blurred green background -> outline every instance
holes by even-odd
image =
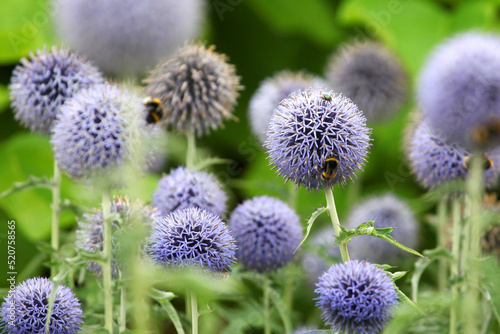
[[[213,167],[214,171],[232,195],[231,209],[243,199],[262,194],[277,196],[285,200],[288,195],[288,186],[270,170],[265,152],[251,133],[247,117],[248,101],[262,80],[283,69],[303,70],[322,75],[328,58],[341,43],[355,39],[372,38],[380,40],[400,57],[409,74],[413,86],[421,66],[430,50],[445,38],[458,32],[473,29],[496,31],[500,30],[500,0],[415,0],[411,1],[385,0],[206,0],[207,18],[201,39],[217,46],[217,50],[228,55],[231,63],[235,64],[245,89],[241,94],[235,113],[239,121],[226,122],[225,128],[200,139],[197,144],[203,149],[200,154],[230,159],[233,163]],[[58,38],[54,35],[48,0],[0,0],[0,192],[10,188],[14,182],[25,181],[31,174],[39,177],[52,175],[53,160],[48,138],[30,133],[16,122],[9,106],[8,87],[12,71],[20,58],[45,45],[59,44]],[[391,191],[408,200],[419,216],[422,226],[420,249],[434,247],[433,231],[425,224],[424,213],[430,208],[418,200],[423,194],[410,172],[403,150],[403,130],[415,105],[412,95],[403,110],[390,122],[373,126],[373,144],[363,176],[354,189],[351,181],[345,189],[337,186],[335,194],[341,221],[351,207],[367,196]],[[5,287],[6,241],[7,220],[15,219],[17,228],[17,272],[23,272],[37,252],[37,243],[50,240],[51,195],[49,190],[37,189],[25,191],[0,199],[0,287]],[[90,189],[64,178],[62,197],[88,207],[96,206],[101,196]],[[302,189],[298,190],[298,212],[304,223],[314,209],[325,204],[323,193],[307,193]],[[185,139],[171,133],[168,144],[169,154],[163,172],[184,162]],[[161,173],[145,176],[140,188],[130,190],[130,194],[149,202]],[[76,216],[66,210],[62,215],[63,238],[71,238]],[[36,262],[25,275],[34,276],[46,270]]]

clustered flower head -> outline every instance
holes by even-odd
[[[258,89],[253,95],[249,103],[249,117],[253,133],[257,136],[261,143],[264,143],[267,137],[266,132],[268,128],[269,122],[276,108],[280,102],[294,92],[300,89],[327,87],[329,85],[322,79],[314,75],[304,72],[293,72],[288,70],[284,70],[261,82]]]
[[[81,56],[63,48],[54,47],[49,50],[45,48],[38,50],[34,53],[30,53],[29,59],[23,58],[14,69],[9,88],[12,109],[14,110],[15,118],[32,131],[48,135],[53,127],[60,108],[68,98],[72,97],[75,93],[94,84],[103,82],[103,78],[99,70]]]
[[[363,261],[354,260],[331,266],[320,278],[315,291],[318,295],[317,304],[321,309],[323,319],[333,330],[348,334],[373,334],[381,332],[388,321],[395,306],[398,302],[394,284],[387,273],[373,264]]]
[[[331,59],[326,71],[326,76],[334,90],[347,96],[362,110],[369,122],[386,120],[397,112],[403,105],[408,94],[408,79],[405,71],[401,63],[393,53],[381,44],[373,41],[366,41],[344,45]]]
[[[5,333],[14,334],[46,334],[45,325],[48,311],[50,294],[54,288],[54,284],[46,278],[37,277],[28,279],[21,283],[5,298],[2,307],[0,326],[4,328]],[[52,309],[49,330],[49,334],[73,334],[78,332],[82,323],[82,312],[79,301],[70,289],[60,284],[57,288]]]
[[[408,156],[413,173],[415,174],[419,183],[426,188],[433,188],[449,181],[465,179],[468,174],[468,167],[465,161],[472,155],[461,147],[456,144],[448,144],[428,126],[426,122],[421,121],[411,133],[409,143],[408,152]],[[485,152],[484,157],[485,160],[484,181],[487,188],[491,188],[497,184],[500,173],[500,150],[497,149]]]
[[[86,54],[97,63],[102,70],[110,75],[124,77],[142,75],[148,68],[153,66],[162,58],[171,53],[186,41],[196,37],[200,30],[204,13],[202,0],[185,0],[181,1],[169,0],[112,0],[90,1],[83,0],[61,1],[54,1],[55,24],[61,38],[74,48]]]
[[[361,224],[374,219],[374,228],[385,228],[390,227],[394,228],[390,235],[398,242],[410,248],[414,248],[417,244],[418,230],[418,224],[413,213],[406,203],[392,194],[385,194],[387,195],[373,197],[361,203],[354,208],[349,215],[346,225],[347,229],[353,229]],[[371,236],[359,236],[352,239],[350,243],[349,251],[351,259],[366,260],[373,263],[385,263],[403,255],[410,254],[378,238]]]
[[[226,207],[227,197],[220,184],[213,174],[208,173],[204,171],[192,171],[184,167],[180,167],[163,176],[158,182],[158,186],[153,195],[152,204],[164,215],[176,210],[180,210],[189,207],[195,207],[206,210],[220,216],[225,215]]]
[[[456,143],[465,148],[472,147],[471,138],[476,126],[487,125],[495,118],[500,117],[500,52],[500,36],[495,34],[478,32],[469,32],[457,35],[439,45],[426,62],[421,73],[417,89],[417,95],[420,107],[424,116],[432,130],[441,136],[445,142],[452,144]]]
[[[178,210],[155,220],[148,247],[148,253],[154,262],[161,266],[169,268],[179,268],[192,267],[206,269],[215,274],[225,274],[230,273],[236,249],[235,240],[220,217],[205,210],[191,207],[182,210]]]
[[[160,216],[157,210],[150,206],[137,201],[131,203],[127,197],[115,197],[112,202],[110,210],[111,214],[118,214],[118,218],[112,221],[112,276],[118,279],[122,261],[119,257],[121,248],[119,239],[126,231],[137,230],[137,226],[142,226],[149,232],[153,224],[154,220]],[[84,214],[83,219],[78,222],[78,228],[76,232],[76,248],[87,252],[96,253],[103,251],[104,223],[102,208],[94,210],[91,214]],[[93,261],[87,261],[87,268],[98,276],[102,276],[102,270],[101,265]],[[143,244],[140,248],[144,248]]]
[[[280,175],[298,185],[303,185],[309,190],[315,190],[338,183],[345,185],[347,179],[352,179],[355,171],[363,167],[370,144],[370,131],[366,126],[366,120],[362,113],[354,103],[346,97],[327,90],[310,88],[305,90],[300,90],[293,93],[279,104],[270,122],[268,132],[268,139],[265,144],[268,150],[270,160]]]
[[[201,44],[186,44],[165,62],[159,64],[145,81],[147,85],[146,90],[147,95],[161,100],[166,124],[181,132],[195,132],[199,135],[206,133],[211,129],[215,130],[221,126],[223,120],[233,117],[232,113],[240,90],[240,77],[236,75],[235,66],[227,63],[227,56],[214,52],[215,46],[206,47]]]
[[[302,238],[302,229],[297,214],[285,203],[277,199],[266,196],[261,196],[245,201],[237,207],[231,215],[229,225],[238,245],[238,249],[236,253],[237,259],[242,262],[247,269],[255,270],[259,272],[268,272],[284,266],[292,260],[294,253],[298,246]]]

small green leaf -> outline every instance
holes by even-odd
[[[159,303],[162,308],[166,312],[173,324],[178,334],[185,334],[179,315],[170,301],[176,297],[173,293],[169,292],[165,292],[154,288],[150,292],[150,296]]]
[[[397,293],[398,293],[399,298],[408,305],[412,307],[425,316],[425,314],[411,299],[407,296],[395,285],[394,286],[395,288]]]
[[[390,275],[392,280],[395,281],[400,279],[405,276],[408,272],[409,271],[398,271],[400,272],[390,273]]]
[[[452,261],[453,257],[449,251],[443,248],[437,248],[430,250],[425,250],[424,253],[427,257],[425,259],[423,258],[415,262],[415,271],[414,271],[411,279],[412,293],[413,300],[417,301],[418,295],[418,290],[420,279],[422,275],[428,266],[437,259],[444,258]]]
[[[47,176],[37,177],[30,175],[26,181],[22,182],[15,182],[11,188],[4,191],[0,194],[0,198],[2,198],[24,190],[36,188],[40,188],[51,189],[54,184]]]
[[[306,233],[304,237],[297,247],[294,253],[296,252],[305,241],[307,238],[309,234],[314,222],[318,216],[322,214],[323,212],[327,211],[327,208],[323,207],[319,207],[315,212],[314,211],[308,221],[306,231]]]

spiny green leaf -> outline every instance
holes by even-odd
[[[152,288],[149,294],[153,299],[159,303],[162,308],[166,312],[173,324],[178,334],[183,334],[185,333],[179,316],[177,312],[173,306],[170,301],[176,297],[176,295],[170,292],[167,292]]]
[[[4,191],[0,194],[0,198],[2,198],[21,191],[29,189],[38,188],[43,188],[50,189],[56,184],[46,176],[38,177],[30,175],[26,181],[22,182],[15,182],[11,188]]]
[[[425,315],[425,314],[412,300],[408,297],[395,285],[394,286],[395,288],[397,293],[398,293],[399,298],[408,305],[414,308],[423,315]]]
[[[294,253],[296,252],[305,241],[307,238],[309,234],[314,222],[318,216],[322,214],[323,212],[327,211],[327,208],[323,207],[319,207],[315,212],[314,211],[308,221],[306,231],[306,233],[304,237],[297,247]]]

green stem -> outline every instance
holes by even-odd
[[[110,216],[111,198],[108,190],[103,190],[102,199],[103,225],[103,252],[104,262],[102,265],[102,271],[104,299],[105,314],[104,325],[105,329],[111,334],[113,333],[113,304],[112,281],[112,269],[111,265],[112,253],[112,221]]]
[[[458,308],[458,298],[459,294],[458,287],[458,278],[461,273],[461,269],[460,246],[462,233],[461,218],[461,203],[459,198],[455,197],[452,202],[453,231],[452,242],[452,253],[454,261],[451,266],[450,270],[452,279],[455,281],[452,285],[451,289],[452,293],[453,302],[451,307],[450,316],[450,334],[457,334]]]
[[[334,230],[336,235],[339,236],[341,231],[340,225],[334,199],[333,191],[333,187],[325,187],[325,193],[327,204],[327,208],[331,218]],[[339,246],[341,255],[344,262],[348,261],[350,260],[347,248],[347,242],[343,241]]]
[[[448,215],[447,214],[447,198],[442,198],[438,203],[437,213],[438,217],[438,236],[437,234],[438,242],[438,246],[442,248],[447,247],[445,245],[448,233],[446,228],[447,224]],[[447,282],[447,261],[444,259],[439,259],[438,264],[438,285],[439,291],[443,291],[446,286]]]
[[[286,310],[288,310],[288,314],[291,315],[292,313],[293,298],[294,268],[290,265],[284,267],[285,281],[283,295],[283,299]],[[288,182],[288,202],[290,207],[295,210],[297,205],[297,197],[298,193],[296,189],[296,185],[292,182]]]
[[[194,163],[196,155],[196,142],[195,133],[194,131],[190,131],[188,132],[187,133],[187,146],[186,161],[186,165],[189,169],[194,168]]]
[[[198,319],[199,315],[198,313],[197,298],[195,293],[194,292],[190,292],[190,299],[191,309],[192,329],[192,334],[198,334]]]
[[[52,256],[51,277],[57,276],[57,272],[56,265],[58,256],[59,244],[59,236],[60,214],[60,201],[61,203],[60,194],[61,174],[56,162],[54,160],[54,168],[52,192],[52,215],[51,238]]]
[[[126,331],[127,315],[126,310],[127,306],[126,297],[126,287],[122,286],[120,290],[120,316],[119,331],[120,333]]]
[[[264,274],[264,305],[264,332],[265,334],[269,334],[271,333],[270,326],[270,281],[268,275],[269,274]]]

